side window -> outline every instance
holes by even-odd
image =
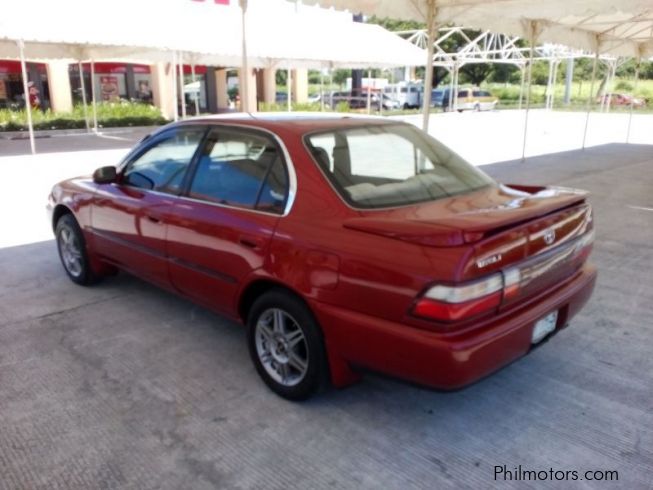
[[[458,97],[460,98],[464,98],[468,97],[468,91],[466,90],[462,90],[458,92]]]
[[[261,135],[229,129],[217,129],[212,131],[207,140],[207,144],[199,160],[196,172],[191,183],[189,197],[249,209],[255,209],[282,214],[288,191],[288,181],[286,169],[279,151],[272,140]]]
[[[122,182],[127,185],[152,190],[174,194],[180,190],[187,169],[197,149],[205,131],[203,128],[180,128],[172,131],[128,164],[123,174]]]

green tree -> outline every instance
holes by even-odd
[[[332,79],[334,83],[338,84],[341,88],[346,84],[347,78],[351,77],[351,70],[337,69],[332,72]]]
[[[474,63],[470,64],[467,64],[460,68],[460,80],[464,83],[470,83],[473,85],[478,86],[482,84],[492,71],[492,66],[487,63]]]
[[[287,83],[287,70],[283,69],[278,69],[280,70],[276,70],[275,77],[276,84],[279,85],[285,86]]]

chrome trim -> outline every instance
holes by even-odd
[[[122,185],[142,191],[170,197],[174,197],[231,209],[235,209],[262,214],[280,217],[286,217],[292,209],[297,193],[297,176],[293,161],[283,140],[275,133],[269,129],[247,124],[216,123],[211,120],[205,120],[204,124],[194,121],[194,123],[206,126],[209,130],[214,127],[219,127],[230,128],[235,127],[258,131],[271,135],[281,149],[286,165],[288,176],[288,193],[284,210],[282,214],[268,212],[250,209],[191,198],[183,195],[166,193],[123,184]],[[131,157],[140,145],[132,149],[124,159],[116,166],[118,171],[122,171],[125,166],[131,161]],[[178,127],[173,125],[165,125],[166,130],[172,129]],[[182,122],[177,123],[180,127],[185,125]],[[154,132],[151,137],[157,136],[158,132]],[[162,128],[159,132],[163,132]]]
[[[188,196],[178,195],[173,196],[179,199],[202,204],[209,205],[221,208],[237,210],[253,213],[266,215],[279,218],[287,216],[287,213],[282,214],[264,211],[242,207],[236,206],[205,200],[194,198]]]

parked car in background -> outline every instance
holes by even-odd
[[[322,99],[322,94],[320,93],[313,93],[315,94],[310,94],[307,99],[309,103],[320,103],[320,102]]]
[[[435,107],[439,108],[442,107],[444,98],[445,90],[446,89],[433,89],[431,93],[431,107]]]
[[[597,103],[601,104],[602,103],[607,104],[609,100],[610,106],[630,106],[632,102],[633,108],[642,108],[646,106],[646,101],[640,98],[636,98],[631,95],[623,93],[612,93],[608,94],[605,94],[602,96],[597,97]]]
[[[286,104],[288,101],[288,96],[287,92],[281,92],[277,91],[275,94],[275,102],[278,104]]]
[[[460,112],[467,110],[481,111],[490,110],[494,110],[498,102],[498,98],[492,95],[489,91],[476,88],[459,88],[457,94],[457,100],[451,107]],[[450,110],[450,103],[451,89],[445,88],[442,99],[442,106],[444,111]]]
[[[399,82],[401,83],[388,85],[384,87],[383,92],[393,99],[398,101],[401,107],[405,109],[416,108],[420,107],[422,103],[423,88],[421,84],[410,82]]]
[[[327,105],[332,108],[336,108],[339,103],[344,102],[348,104],[351,109],[362,109],[367,108],[368,102],[368,95],[366,90],[361,91],[350,91],[332,92],[329,97]],[[370,106],[372,110],[378,110],[381,103],[384,110],[391,110],[401,108],[401,104],[384,93],[376,91],[371,93],[369,97],[370,101]]]
[[[383,118],[310,114],[256,113],[189,119],[162,127],[139,143],[118,165],[99,168],[92,176],[69,179],[53,186],[47,205],[63,270],[74,283],[87,286],[121,269],[212,309],[246,326],[250,356],[262,380],[279,395],[294,400],[309,398],[327,382],[340,387],[358,380],[360,368],[374,370],[432,387],[451,389],[467,385],[505,366],[568,325],[591,295],[597,272],[587,261],[594,238],[592,211],[584,191],[554,187],[502,185],[411,124]]]

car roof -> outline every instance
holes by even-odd
[[[161,130],[176,126],[187,125],[205,124],[209,125],[216,124],[231,124],[256,128],[261,128],[273,131],[280,129],[293,132],[301,135],[314,131],[361,126],[398,124],[402,122],[377,116],[349,114],[304,112],[266,112],[264,113],[232,113],[194,117],[166,125]]]

